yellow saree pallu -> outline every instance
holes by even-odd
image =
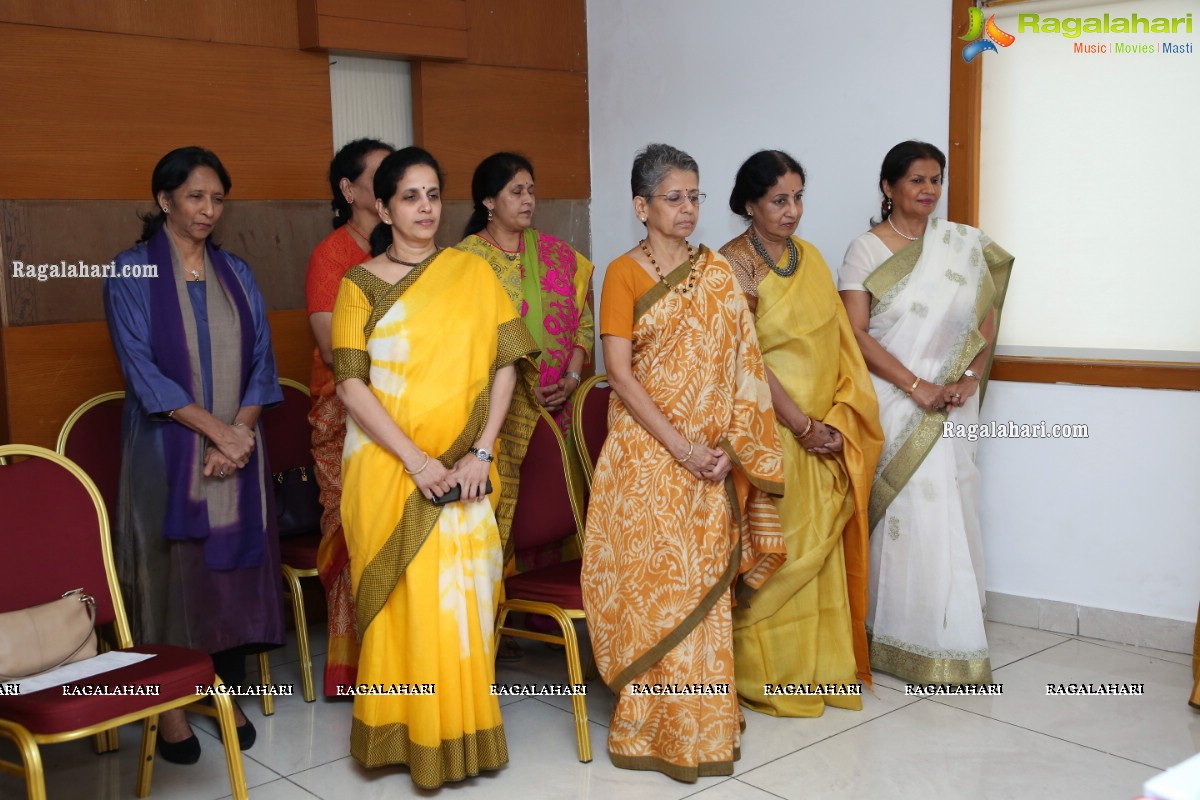
[[[423,498],[400,460],[378,444],[352,419],[348,419],[343,468],[342,516],[348,545],[362,648],[359,661],[351,742],[351,754],[367,767],[401,763],[409,765],[414,784],[426,789],[502,766],[508,758],[497,698],[490,695],[494,677],[493,629],[501,589],[502,547],[491,504],[454,502],[439,508]],[[449,467],[465,454],[485,425],[491,386],[496,370],[536,350],[486,262],[450,249],[391,286],[359,266],[348,271],[340,289],[333,319],[334,366],[337,379],[362,378],[397,425],[424,451]]]
[[[861,711],[861,696],[851,693],[859,680],[870,683],[865,622],[868,597],[868,503],[871,481],[883,443],[874,388],[826,263],[815,246],[794,237],[800,258],[795,274],[784,277],[769,268],[744,234],[722,248],[743,283],[756,283],[756,328],[765,363],[801,411],[838,429],[844,437],[843,451],[836,455],[809,454],[786,428],[778,426],[784,454],[785,493],[775,500],[788,553],[787,562],[759,592],[733,612],[738,692],[744,705],[774,716],[816,717],[822,715],[825,705]],[[767,693],[766,687],[782,684],[827,694]]]
[[[731,774],[739,750],[742,721],[735,690],[731,618],[734,580],[742,573],[746,584],[757,588],[783,561],[784,550],[774,509],[764,495],[782,492],[782,462],[778,435],[751,316],[726,261],[702,248],[703,269],[693,290],[682,297],[660,283],[637,299],[633,312],[632,373],[673,425],[692,442],[724,449],[734,461],[734,473],[722,484],[696,479],[634,419],[616,394],[609,408],[609,434],[598,460],[584,546],[583,594],[598,671],[617,698],[608,738],[610,758],[616,767],[659,771],[684,782],[702,776]],[[672,286],[688,280],[687,263],[667,276]]]

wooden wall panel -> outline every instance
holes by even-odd
[[[202,5],[145,0],[59,0],[5,0],[0,6],[0,21],[56,28],[294,49],[298,46],[295,0],[210,0]]]
[[[77,323],[9,328],[2,330],[0,361],[6,371],[0,382],[6,383],[9,390],[5,406],[0,411],[0,431],[7,422],[8,436],[0,441],[33,444],[53,448],[61,425],[72,410],[85,400],[100,393],[124,388],[123,378],[104,322]],[[278,368],[281,376],[292,377],[307,385],[314,344],[304,311],[286,311],[269,314]]]
[[[337,51],[399,58],[457,60],[465,59],[468,53],[466,0],[297,0],[299,47],[309,50]]]
[[[475,64],[559,70],[587,73],[586,0],[469,0],[469,63]]]
[[[419,63],[413,64],[414,141],[434,152],[447,176],[446,198],[469,199],[471,177],[479,160],[498,150],[516,150],[529,157],[535,166],[538,197],[545,198],[590,198],[590,157],[588,139],[588,103],[586,74],[555,71],[455,64]],[[527,106],[517,99],[535,97],[539,102]]]
[[[0,200],[0,260],[5,267],[0,279],[0,317],[6,325],[27,325],[104,319],[100,279],[85,278],[45,280],[13,277],[13,261],[27,265],[68,263],[105,264],[136,241],[142,225],[136,215],[151,208],[150,202],[116,201]],[[329,205],[323,201],[229,201],[215,232],[218,243],[250,264],[269,310],[305,308],[304,286],[306,265],[313,247],[331,230]]]
[[[444,28],[394,24],[335,17],[320,16],[317,23],[318,37],[316,46],[322,49],[391,57],[456,60],[465,59],[467,52],[467,31]]]
[[[316,0],[315,6],[317,15],[384,22],[405,25],[466,30],[468,21],[467,0]]]
[[[983,58],[978,58],[969,64],[963,60],[961,44],[955,39],[955,44],[950,47],[950,86],[949,133],[947,214],[949,219],[974,226],[979,226],[979,201],[980,125]],[[952,14],[952,30],[955,37],[965,34],[968,28],[968,9],[975,6],[974,0],[954,0]]]
[[[0,198],[149,199],[150,174],[157,160],[171,148],[196,144],[212,149],[221,157],[234,180],[232,199],[325,199],[328,189],[324,176],[333,150],[327,57],[321,54],[232,45],[0,24],[0,85],[5,86],[0,121]]]
[[[995,357],[990,377],[994,380],[1039,383],[1059,383],[1098,386],[1200,391],[1200,364],[1185,362],[1158,362],[1003,356],[999,355]]]

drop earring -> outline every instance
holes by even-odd
[[[494,217],[493,214],[493,210],[490,208],[488,208],[487,218],[489,222],[493,221]]]

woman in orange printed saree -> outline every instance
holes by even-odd
[[[599,672],[616,697],[607,748],[616,767],[659,771],[689,783],[701,776],[731,774],[739,752],[742,719],[734,686],[731,614],[734,581],[740,574],[746,587],[757,588],[783,562],[785,551],[770,494],[782,493],[782,455],[752,316],[725,260],[704,248],[689,248],[685,237],[693,231],[698,209],[698,168],[688,155],[666,145],[651,145],[635,159],[633,174],[634,207],[648,231],[642,246],[611,263],[606,274],[600,315],[606,365],[615,393],[609,409],[609,434],[598,461],[587,525],[582,582],[589,629]],[[655,258],[679,266],[664,275]]]

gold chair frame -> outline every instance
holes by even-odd
[[[183,697],[72,731],[45,735],[35,734],[20,724],[0,718],[0,735],[14,742],[20,752],[22,764],[0,759],[0,772],[23,778],[26,782],[28,800],[46,800],[44,771],[39,747],[44,745],[76,740],[90,736],[97,736],[97,745],[112,743],[104,750],[116,750],[117,727],[142,720],[143,732],[135,795],[141,799],[150,793],[159,715],[164,712],[181,708],[216,718],[222,735],[232,794],[235,800],[248,800],[248,796],[231,697],[218,691],[212,695],[213,707],[203,704],[209,697],[204,694]],[[94,503],[100,528],[102,557],[114,613],[113,629],[118,647],[124,649],[133,645],[112,554],[108,517],[102,497],[92,481],[78,465],[56,452],[33,445],[0,445],[0,460],[13,456],[42,458],[63,467],[78,480]],[[214,689],[224,685],[214,673]]]
[[[571,423],[571,431],[582,468],[585,486],[585,490],[590,494],[594,472],[594,466],[599,453],[590,453],[588,449],[583,424],[583,414],[585,404],[592,389],[601,383],[607,383],[607,376],[603,373],[591,376],[579,386],[574,394],[575,400],[573,417]]]
[[[494,646],[497,652],[501,635],[506,635],[562,645],[566,655],[568,679],[572,687],[584,684],[584,672],[581,661],[578,639],[573,624],[573,620],[587,620],[584,609],[565,609],[551,603],[507,598],[498,607]],[[553,417],[540,406],[536,409],[555,437],[560,453],[564,478],[576,527],[575,537],[581,553],[584,530],[582,507],[577,489],[571,475],[566,444]],[[585,696],[572,694],[572,703],[575,720],[579,760],[586,763],[591,761],[592,757]],[[561,631],[561,635],[542,633],[519,628],[506,627],[504,623],[510,612],[542,614],[554,619]]]
[[[97,395],[85,401],[73,410],[64,422],[57,439],[55,449],[58,454],[66,457],[66,446],[72,429],[87,411],[106,402],[125,399],[126,391],[112,391]],[[261,696],[262,711],[266,717],[274,714],[274,699],[269,691],[271,684],[269,662],[265,653],[260,653],[258,657],[260,669],[260,682],[268,691]],[[105,743],[97,742],[97,752],[104,752],[117,749],[116,732],[114,730],[107,733],[108,741]]]
[[[285,584],[285,596],[292,605],[294,623],[297,642],[297,650],[300,661],[302,690],[305,702],[315,702],[316,697],[311,649],[307,631],[307,622],[303,601],[303,594],[299,579],[319,577],[319,570],[313,569],[299,570],[283,564],[282,571]],[[271,682],[270,677],[270,667],[268,653],[259,653],[259,663],[262,683],[269,686]],[[303,392],[305,396],[312,398],[308,387],[293,379],[281,377],[279,381],[281,386],[287,386]],[[273,698],[266,693],[263,698],[264,715],[273,713]]]

